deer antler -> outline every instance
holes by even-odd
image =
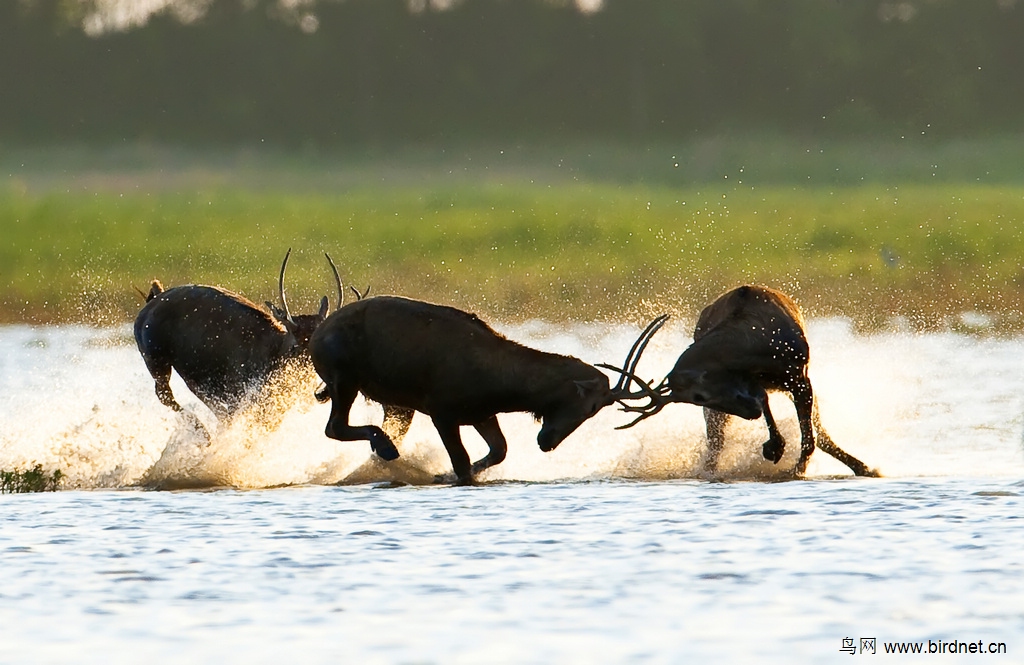
[[[653,389],[646,395],[649,399],[648,403],[641,406],[630,406],[625,404],[620,401],[622,411],[641,414],[636,418],[627,424],[616,427],[616,430],[626,429],[632,427],[641,421],[654,415],[661,411],[666,405],[672,402],[670,398],[670,390],[666,377],[657,387]]]
[[[294,325],[294,321],[290,313],[286,298],[284,286],[284,280],[286,267],[290,256],[291,248],[289,248],[284,258],[279,277],[279,292],[285,319]]]
[[[331,267],[336,283],[338,294],[338,301],[337,310],[342,307],[344,300],[344,291],[338,269],[328,253],[324,253]]]
[[[635,375],[636,367],[643,352],[646,348],[654,334],[662,327],[669,318],[669,314],[663,314],[651,321],[632,346],[621,370],[613,367],[606,367],[620,373],[620,378],[612,392],[617,393],[628,392],[631,381],[638,380]]]
[[[615,400],[619,402],[623,411],[642,413],[639,417],[630,423],[615,429],[624,429],[630,427],[660,411],[668,402],[667,397],[669,390],[665,379],[656,389],[636,375],[636,368],[643,353],[655,333],[665,324],[669,317],[666,313],[654,319],[641,334],[633,345],[622,368],[606,364],[596,365],[620,373],[620,378],[612,392]],[[640,407],[633,407],[626,404],[624,400],[640,399],[645,397],[649,399],[648,403]],[[630,393],[630,386],[635,381],[641,390]]]
[[[629,392],[623,389],[612,389],[613,399],[623,404],[623,400],[636,399],[650,395],[654,390],[647,382],[629,371],[607,363],[597,363],[595,367],[610,370],[628,378],[630,382],[635,381],[642,389],[637,392]]]

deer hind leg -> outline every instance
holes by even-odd
[[[475,475],[490,467],[500,463],[505,459],[507,451],[507,442],[499,426],[496,416],[492,417],[474,426],[477,431],[489,446],[489,452],[485,457],[472,464],[471,473]]]
[[[341,441],[368,440],[371,450],[387,462],[399,458],[399,452],[391,440],[381,428],[372,425],[360,426],[351,426],[349,422],[350,410],[358,391],[355,387],[338,384],[329,384],[328,389],[332,404],[330,417],[324,433],[327,437]]]
[[[704,412],[708,444],[708,451],[704,466],[705,470],[712,473],[716,471],[720,455],[724,447],[724,433],[729,414],[705,407]]]
[[[449,455],[456,478],[456,484],[463,485],[473,484],[472,469],[469,456],[462,443],[458,424],[454,422],[432,417],[433,422]]]
[[[382,404],[384,413],[383,429],[390,434],[393,441],[401,442],[410,427],[415,411],[414,409],[386,404]]]
[[[814,451],[816,443],[813,422],[814,403],[813,392],[809,381],[803,381],[793,389],[792,396],[797,415],[801,433],[801,449],[799,459],[795,470],[798,475],[804,475],[811,455]]]
[[[210,433],[199,419],[192,413],[186,410],[175,400],[170,385],[170,380],[172,368],[170,362],[162,361],[150,355],[142,355],[154,380],[156,395],[161,403],[178,413],[185,423],[199,434],[208,444],[211,439]]]
[[[869,467],[859,459],[847,453],[836,444],[822,426],[818,409],[816,403],[812,407],[812,421],[816,434],[816,447],[835,458],[850,468],[855,475],[867,477],[882,477],[878,471]]]
[[[781,434],[778,429],[776,422],[770,410],[769,406],[767,393],[762,393],[762,410],[765,421],[769,431],[769,439],[762,445],[762,453],[764,458],[776,464],[782,459],[785,448],[785,442]]]
[[[176,402],[171,389],[170,382],[172,367],[170,361],[161,359],[149,354],[143,354],[143,358],[150,373],[154,381],[156,394],[161,404],[166,406],[177,412],[181,412],[184,409]]]

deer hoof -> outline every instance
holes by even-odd
[[[399,452],[393,443],[389,440],[385,438],[383,441],[371,442],[371,450],[385,461],[393,461],[399,457]]]
[[[765,459],[777,464],[781,461],[784,450],[784,444],[780,441],[772,439],[763,444],[762,452]]]
[[[437,485],[440,484],[455,486],[472,486],[477,484],[473,476],[461,478],[453,473],[445,473],[443,474],[436,474],[433,479],[433,484]]]

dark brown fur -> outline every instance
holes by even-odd
[[[182,409],[172,394],[170,380],[172,368],[177,371],[189,389],[221,420],[231,418],[286,365],[304,357],[312,333],[327,317],[329,304],[326,296],[321,299],[319,311],[315,314],[292,316],[288,310],[284,289],[284,276],[288,258],[287,254],[281,269],[279,284],[282,308],[267,302],[268,312],[240,295],[215,286],[185,285],[165,290],[159,281],[153,280],[144,306],[136,318],[134,332],[138,348],[154,380],[157,395],[161,403],[181,413]],[[412,411],[384,407],[400,438],[411,422]],[[337,283],[339,303],[343,292],[336,268],[331,261]],[[193,426],[202,427],[192,416]]]
[[[309,350],[315,368],[327,386],[322,398],[332,400],[332,409],[325,435],[341,441],[368,440],[373,450],[384,459],[396,459],[399,451],[380,427],[349,425],[349,411],[358,390],[373,400],[422,412],[431,418],[449,454],[458,482],[470,483],[474,475],[504,459],[508,447],[495,414],[507,412],[529,412],[544,422],[537,439],[541,450],[550,451],[600,409],[616,401],[622,391],[610,389],[607,377],[596,368],[577,359],[531,349],[501,336],[476,316],[453,308],[396,297],[375,297],[352,303],[331,315],[314,333]],[[489,446],[489,454],[472,464],[460,438],[459,427],[473,426]]]
[[[187,285],[165,290],[154,280],[145,306],[136,318],[134,329],[137,345],[155,382],[157,396],[163,404],[177,411],[182,411],[170,389],[171,368],[176,370],[190,390],[221,419],[234,415],[249,395],[264,385],[272,373],[282,367],[285,362],[299,356],[302,350],[295,332],[301,334],[324,319],[319,315],[294,317],[296,332],[290,331],[282,322],[240,295],[213,286]]]
[[[801,450],[795,473],[802,475],[816,446],[850,467],[856,475],[873,476],[878,474],[839,448],[822,427],[807,372],[809,353],[803,318],[795,302],[782,292],[765,287],[748,285],[737,288],[723,295],[702,311],[694,333],[694,342],[680,357],[667,378],[670,399],[704,406],[709,449],[706,467],[713,472],[723,447],[725,426],[729,414],[752,420],[764,416],[769,432],[769,439],[763,446],[763,457],[776,463],[781,460],[785,445],[768,405],[768,391],[781,391],[789,393],[795,405],[801,430]]]

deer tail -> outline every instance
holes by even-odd
[[[164,292],[165,289],[159,280],[154,279],[151,283],[151,287],[149,293],[144,295],[147,302],[151,300],[158,295]]]

